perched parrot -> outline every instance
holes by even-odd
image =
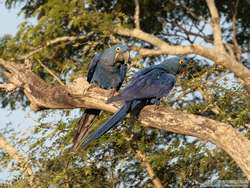
[[[101,88],[106,89],[113,89],[118,92],[125,78],[127,69],[127,64],[126,64],[129,60],[129,49],[127,45],[118,44],[111,47],[112,48],[105,49],[102,53],[98,53],[93,59],[89,66],[87,77],[87,81]],[[79,121],[78,124],[77,130],[74,136],[72,149],[75,151],[79,147],[82,140],[91,128],[92,124],[96,117],[100,114],[100,110],[94,109],[86,109]]]
[[[82,147],[85,148],[95,139],[99,138],[112,128],[118,125],[126,116],[129,112],[133,116],[137,116],[142,108],[147,105],[154,104],[159,104],[161,98],[167,95],[175,85],[176,75],[181,72],[187,63],[188,59],[186,58],[173,57],[168,59],[163,63],[145,68],[135,74],[131,80],[128,86],[122,90],[119,94],[108,99],[108,103],[116,101],[123,101],[124,105],[107,121],[103,124],[94,132],[87,137],[83,142]]]

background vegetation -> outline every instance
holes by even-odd
[[[39,120],[40,124],[34,128],[34,133],[28,138],[17,138],[13,136],[8,138],[13,145],[20,147],[28,147],[29,152],[25,156],[33,170],[34,186],[39,187],[150,187],[154,186],[141,159],[137,157],[136,151],[141,151],[147,158],[157,176],[164,187],[190,187],[211,180],[244,180],[245,176],[238,167],[225,152],[209,143],[195,138],[148,128],[144,128],[138,123],[134,126],[132,132],[137,138],[133,141],[127,141],[130,134],[127,130],[128,125],[125,121],[120,127],[93,143],[87,150],[81,150],[72,154],[69,149],[78,119],[73,114],[80,112],[73,110],[67,110],[55,111],[49,110],[44,112]],[[116,0],[104,0],[100,1],[90,0],[5,0],[5,5],[10,9],[16,6],[20,7],[20,12],[27,18],[36,18],[35,24],[31,24],[25,21],[21,24],[16,35],[12,36],[7,35],[0,39],[0,57],[22,63],[27,53],[32,63],[32,70],[49,83],[53,84],[58,82],[43,66],[51,70],[66,84],[80,75],[86,75],[87,66],[94,54],[112,45],[118,40],[129,45],[151,49],[152,45],[133,38],[125,38],[114,33],[115,27],[119,25],[129,28],[134,28],[134,17],[135,5],[134,1]],[[250,96],[244,84],[237,80],[232,72],[218,64],[194,54],[189,54],[193,61],[189,64],[187,74],[178,77],[177,85],[171,94],[162,104],[187,112],[207,117],[230,124],[250,139],[249,127],[250,119]],[[140,0],[140,28],[144,31],[152,34],[173,45],[201,44],[210,47],[213,39],[211,27],[209,26],[210,16],[206,1],[184,0]],[[241,49],[240,61],[245,67],[250,68],[249,52],[250,14],[250,4],[248,0],[230,1],[216,1],[216,5],[221,17],[222,36],[225,43],[233,43],[232,28],[232,18],[237,13],[236,23],[237,31],[235,36]],[[13,162],[12,157],[3,150],[0,156],[2,166],[7,167],[12,163],[11,171],[19,172],[10,183],[14,187],[29,187],[31,179],[21,171],[17,163]],[[14,93],[0,93],[0,100],[3,108],[28,108],[29,102],[21,90]],[[134,52],[128,76],[139,68],[164,61],[168,56],[143,57]],[[99,125],[109,117],[110,113],[103,113],[95,124]],[[53,113],[60,119],[52,123],[47,121],[48,114],[51,118]],[[51,44],[47,43],[62,37],[73,37]],[[33,54],[28,54],[39,48],[43,49]],[[7,137],[6,131],[0,134]]]

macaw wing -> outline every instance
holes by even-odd
[[[149,67],[144,68],[141,70],[135,73],[131,80],[131,84],[135,83],[133,82],[138,82],[138,79],[141,79],[146,75],[152,71],[158,70],[162,70],[165,71],[164,67],[160,64],[156,65],[153,65]]]
[[[157,65],[152,65],[152,66],[144,68],[143,69],[136,72],[135,73],[132,78],[131,80],[133,80],[144,75],[149,72],[153,70]]]
[[[96,54],[89,65],[88,69],[87,80],[89,82],[91,82],[93,76],[98,62],[100,61],[101,53],[97,53],[99,54]]]
[[[167,95],[175,85],[175,76],[171,74],[166,73],[164,70],[158,69],[154,69],[144,75],[134,79],[129,86],[124,89],[119,95],[119,99],[117,98],[119,100],[129,101],[137,99],[150,98],[160,98]]]
[[[120,78],[121,82],[120,83],[117,87],[116,90],[118,91],[122,85],[123,81],[125,80],[127,69],[127,64],[121,64],[120,68],[120,72],[119,75],[120,73]]]

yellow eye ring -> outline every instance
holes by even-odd
[[[116,52],[120,52],[120,47],[118,47],[114,50],[116,50]]]
[[[185,62],[181,59],[179,62],[179,64],[183,64]]]

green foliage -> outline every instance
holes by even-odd
[[[49,111],[42,116],[26,146],[30,150],[27,154],[35,173],[35,187],[109,187],[121,185],[139,187],[152,187],[152,183],[142,163],[135,156],[132,146],[145,153],[157,175],[165,187],[191,187],[211,179],[244,179],[243,174],[232,160],[224,152],[210,144],[197,140],[197,139],[151,129],[145,129],[136,122],[132,131],[135,136],[134,142],[130,143],[124,138],[131,134],[128,130],[129,122],[125,122],[119,127],[91,144],[90,148],[72,153],[69,149],[78,119],[73,117],[71,111],[63,111],[58,115],[63,118],[57,122],[51,122],[45,119],[55,111]],[[135,6],[133,1],[119,0],[103,0],[6,0],[5,4],[10,9],[16,6],[21,6],[21,12],[27,18],[36,19],[34,25],[24,20],[15,36],[6,36],[0,39],[0,57],[6,59],[13,59],[21,63],[20,56],[46,45],[46,43],[58,37],[71,36],[87,36],[85,39],[59,43],[45,48],[31,58],[33,65],[33,71],[49,83],[56,83],[55,79],[39,64],[39,60],[50,69],[54,71],[63,81],[68,82],[80,75],[86,75],[87,66],[95,53],[111,45],[110,37],[115,26],[121,24],[130,28],[134,27],[133,20]],[[189,64],[187,74],[178,79],[177,86],[170,96],[162,103],[185,111],[229,123],[236,128],[240,128],[250,139],[250,134],[243,125],[250,122],[250,96],[242,86],[226,88],[222,78],[229,73],[224,68],[206,63],[195,57],[193,62]],[[165,30],[176,31],[176,22],[198,24],[201,15],[206,22],[209,16],[205,1],[198,2],[193,0],[168,1],[162,0],[140,0],[140,7],[141,27],[144,31],[154,34],[174,43],[180,43],[180,37],[176,35],[174,39],[167,35]],[[237,20],[238,33],[237,38],[242,47],[249,47],[249,30],[250,26],[249,15],[250,3],[246,0],[240,0],[239,4]],[[9,94],[0,93],[0,99],[3,107],[19,108],[28,106],[28,102],[21,91]],[[232,17],[232,1],[216,1],[218,8],[227,21]],[[11,183],[13,187],[28,187],[27,179],[18,174]],[[148,58],[142,59],[151,64],[164,60],[165,57]],[[103,112],[96,123],[97,127],[111,115]],[[5,167],[9,164],[10,160],[9,156],[1,155],[1,165]],[[126,42],[147,47],[150,47],[133,39],[120,39]],[[232,29],[225,24],[224,33],[228,33]],[[230,36],[224,36],[225,41],[232,41]],[[13,166],[12,171],[19,169]],[[198,91],[202,97],[197,96]],[[24,142],[17,145],[23,146]]]

